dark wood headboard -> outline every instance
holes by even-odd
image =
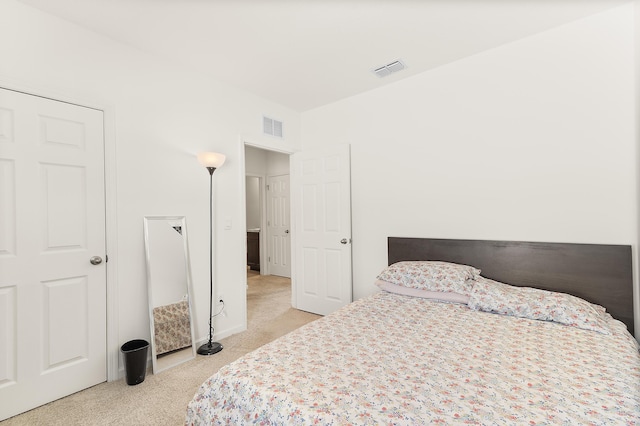
[[[471,265],[482,270],[482,276],[512,285],[532,287],[571,294],[605,307],[613,317],[625,323],[630,333],[634,333],[632,261],[631,245],[608,245],[499,241],[410,238],[388,237],[388,259],[389,265],[404,260],[436,260]]]

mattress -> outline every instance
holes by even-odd
[[[623,324],[609,317],[610,335],[549,322],[476,311],[463,304],[446,303],[384,292],[379,292],[342,308],[244,356],[223,368],[203,383],[188,406],[185,424],[292,424],[353,425],[480,424],[484,425],[541,424],[559,424],[640,425],[640,356],[636,343]]]

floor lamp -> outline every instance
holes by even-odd
[[[210,201],[209,205],[210,209],[209,221],[210,229],[209,260],[210,266],[210,289],[209,324],[209,341],[198,348],[197,353],[201,355],[212,355],[224,349],[221,344],[217,342],[213,342],[213,193],[212,180],[214,171],[221,166],[222,166],[226,158],[225,155],[212,152],[204,152],[197,155],[198,160],[208,171],[210,175],[210,188],[209,193],[210,197]]]

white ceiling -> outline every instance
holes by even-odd
[[[410,76],[456,60],[622,4],[629,0],[277,0],[19,0],[22,2],[132,46],[205,73],[298,111],[309,110]],[[383,79],[374,75],[370,70],[400,58],[409,68]]]

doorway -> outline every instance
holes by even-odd
[[[290,193],[291,203],[290,214],[294,225],[288,237],[292,242],[290,252],[292,307],[317,314],[325,315],[352,301],[350,160],[350,145],[335,145],[294,153],[283,154],[251,146],[241,138],[240,155],[244,154],[245,175],[253,172],[272,175],[287,174],[291,183]],[[265,272],[261,263],[261,274],[270,275],[269,262]],[[278,166],[283,167],[285,171],[280,173]],[[261,249],[266,248],[262,238]]]
[[[289,176],[289,155],[245,145],[246,220],[247,240],[247,269],[253,273],[258,272],[262,275],[275,275],[287,278],[291,277],[290,199]]]
[[[246,255],[247,275],[246,279],[247,327],[255,327],[260,306],[258,300],[272,300],[288,293],[286,310],[291,308],[291,278],[290,267],[291,263],[290,240],[289,226],[289,186],[276,184],[284,175],[288,182],[289,171],[289,155],[281,153],[244,145],[245,162],[246,216]],[[289,274],[282,270],[282,263],[289,267]],[[282,218],[285,211],[287,218]],[[276,196],[272,196],[274,188]],[[287,227],[282,227],[283,221]],[[275,179],[276,183],[271,182]]]

